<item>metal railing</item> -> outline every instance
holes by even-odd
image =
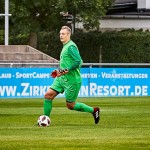
[[[10,63],[3,62],[5,63],[1,62],[0,64],[0,68],[23,68],[21,67],[28,68],[36,68],[34,67],[39,68],[43,67],[45,68],[54,67],[58,67],[59,65],[59,63],[37,63],[39,62],[31,63],[21,63],[11,62],[13,63],[9,62]],[[124,67],[128,68],[129,66],[129,68],[134,67],[132,68],[136,67],[135,68],[139,67],[142,68],[142,67],[147,68],[145,67],[150,68],[150,63],[83,63],[82,67],[92,67],[90,68],[99,67]]]

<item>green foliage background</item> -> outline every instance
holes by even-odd
[[[150,33],[149,31],[145,31],[139,30],[138,31],[132,30],[126,30],[122,31],[102,32],[94,31],[88,32],[78,31],[73,35],[72,36],[72,40],[77,44],[84,62],[86,62],[91,63],[89,62],[95,63],[99,62],[100,50],[101,48],[102,58],[102,62],[113,63],[149,63],[150,61]],[[59,59],[59,55],[62,48],[62,45],[59,40],[59,32],[39,32],[38,35],[38,42],[37,49],[57,59]],[[19,34],[21,35],[15,36],[11,35],[10,40],[10,44],[28,44],[29,35],[23,34],[24,35]],[[0,38],[0,44],[2,44],[4,39]]]
[[[79,33],[75,35],[74,35],[73,39],[78,45],[84,61],[87,62],[99,62],[100,48],[101,46],[102,56],[102,62],[113,63],[121,62],[122,63],[143,63],[150,62],[150,32],[146,31],[147,32],[140,31],[142,30],[137,31],[131,30],[125,30],[127,31],[113,32],[106,32],[102,33],[100,32],[95,32]]]
[[[17,45],[30,45],[47,54],[59,60],[59,55],[62,48],[62,45],[59,40],[59,31],[62,25],[68,25],[66,19],[65,21],[59,12],[67,12],[74,16],[73,23],[78,22],[82,22],[85,30],[88,31],[91,29],[97,29],[97,31],[86,32],[75,30],[76,31],[72,38],[78,46],[82,57],[84,62],[95,63],[101,62],[114,63],[146,63],[150,62],[150,32],[141,30],[137,31],[133,30],[126,30],[118,32],[114,31],[110,32],[99,32],[99,21],[102,17],[106,15],[107,9],[115,0],[88,0],[82,1],[76,0],[72,1],[68,0],[64,1],[54,0],[37,0],[39,1],[31,0],[11,0],[10,3],[10,12],[12,15],[9,22],[10,24],[10,35],[9,44]],[[0,44],[4,44],[4,17],[0,17]],[[4,0],[0,1],[0,13],[4,13]]]

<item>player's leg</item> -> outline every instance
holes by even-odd
[[[50,116],[50,114],[52,110],[52,102],[53,100],[59,93],[63,93],[63,89],[59,82],[60,81],[56,78],[50,88],[51,89],[47,89],[49,90],[45,93],[44,99],[45,97],[44,102],[44,115],[49,116]]]
[[[70,102],[66,101],[66,105],[68,109],[73,110],[84,112],[88,112],[93,113],[94,112],[94,108],[85,104],[86,103],[76,102]]]
[[[56,97],[58,93],[52,89],[47,89],[49,90],[45,93],[44,98],[45,98],[44,101],[44,115],[49,116],[50,116],[50,115],[52,108],[52,100]]]
[[[68,86],[69,87],[65,90],[66,100],[66,105],[68,109],[79,111],[83,112],[87,112],[92,113],[95,121],[95,125],[96,124],[99,122],[99,108],[94,108],[83,103],[79,102],[75,102],[78,96],[79,91],[81,86],[81,84],[76,84],[72,85]]]
[[[95,124],[97,124],[99,122],[100,118],[100,109],[98,107],[94,107],[94,108],[87,105],[83,103],[75,102],[66,102],[66,104],[68,108],[69,109],[79,111],[85,112],[89,112],[92,113],[92,114],[94,118]]]
[[[79,84],[72,84],[71,86],[71,84],[67,86],[66,90],[65,88],[66,103],[67,108],[72,109],[70,110],[75,110],[84,112],[88,112],[93,113],[94,110],[93,107],[91,107],[83,103],[79,102],[75,102],[78,96],[79,91],[81,86],[81,83],[77,83]]]

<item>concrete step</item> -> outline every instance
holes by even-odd
[[[10,45],[6,46],[4,45],[0,45],[0,61],[5,62],[18,62],[22,63],[27,62],[27,64],[29,60],[30,62],[35,61],[40,61],[47,62],[47,61],[51,63],[56,63],[59,61],[55,59],[36,49],[28,45]]]
[[[51,60],[0,60],[0,64],[5,64],[18,63],[23,63],[21,64],[27,63],[31,63],[35,64],[35,63],[39,64],[46,63],[56,63],[53,59]]]
[[[26,45],[12,45],[6,46],[4,45],[0,45],[0,52],[29,52],[29,48],[28,50]]]
[[[4,52],[5,53],[9,52],[12,53],[12,52],[16,53],[20,52],[24,52],[29,53],[27,52],[31,53],[29,52],[36,53],[41,53],[43,52],[39,51],[38,50],[31,47],[27,45],[10,45],[6,46],[4,45],[0,45],[0,52]]]
[[[33,60],[34,57],[34,60],[43,60],[43,55],[39,53],[40,54],[36,53],[30,53],[20,52],[22,53],[18,52],[14,53],[8,52],[2,53],[1,51],[0,56],[0,60]]]

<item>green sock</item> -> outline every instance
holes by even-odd
[[[44,99],[44,115],[49,116],[50,116],[50,115],[52,108],[52,100],[50,100]]]
[[[74,110],[78,111],[87,112],[93,113],[94,111],[93,107],[91,107],[83,103],[78,103],[80,102],[76,103],[75,104],[75,105],[73,109]]]

